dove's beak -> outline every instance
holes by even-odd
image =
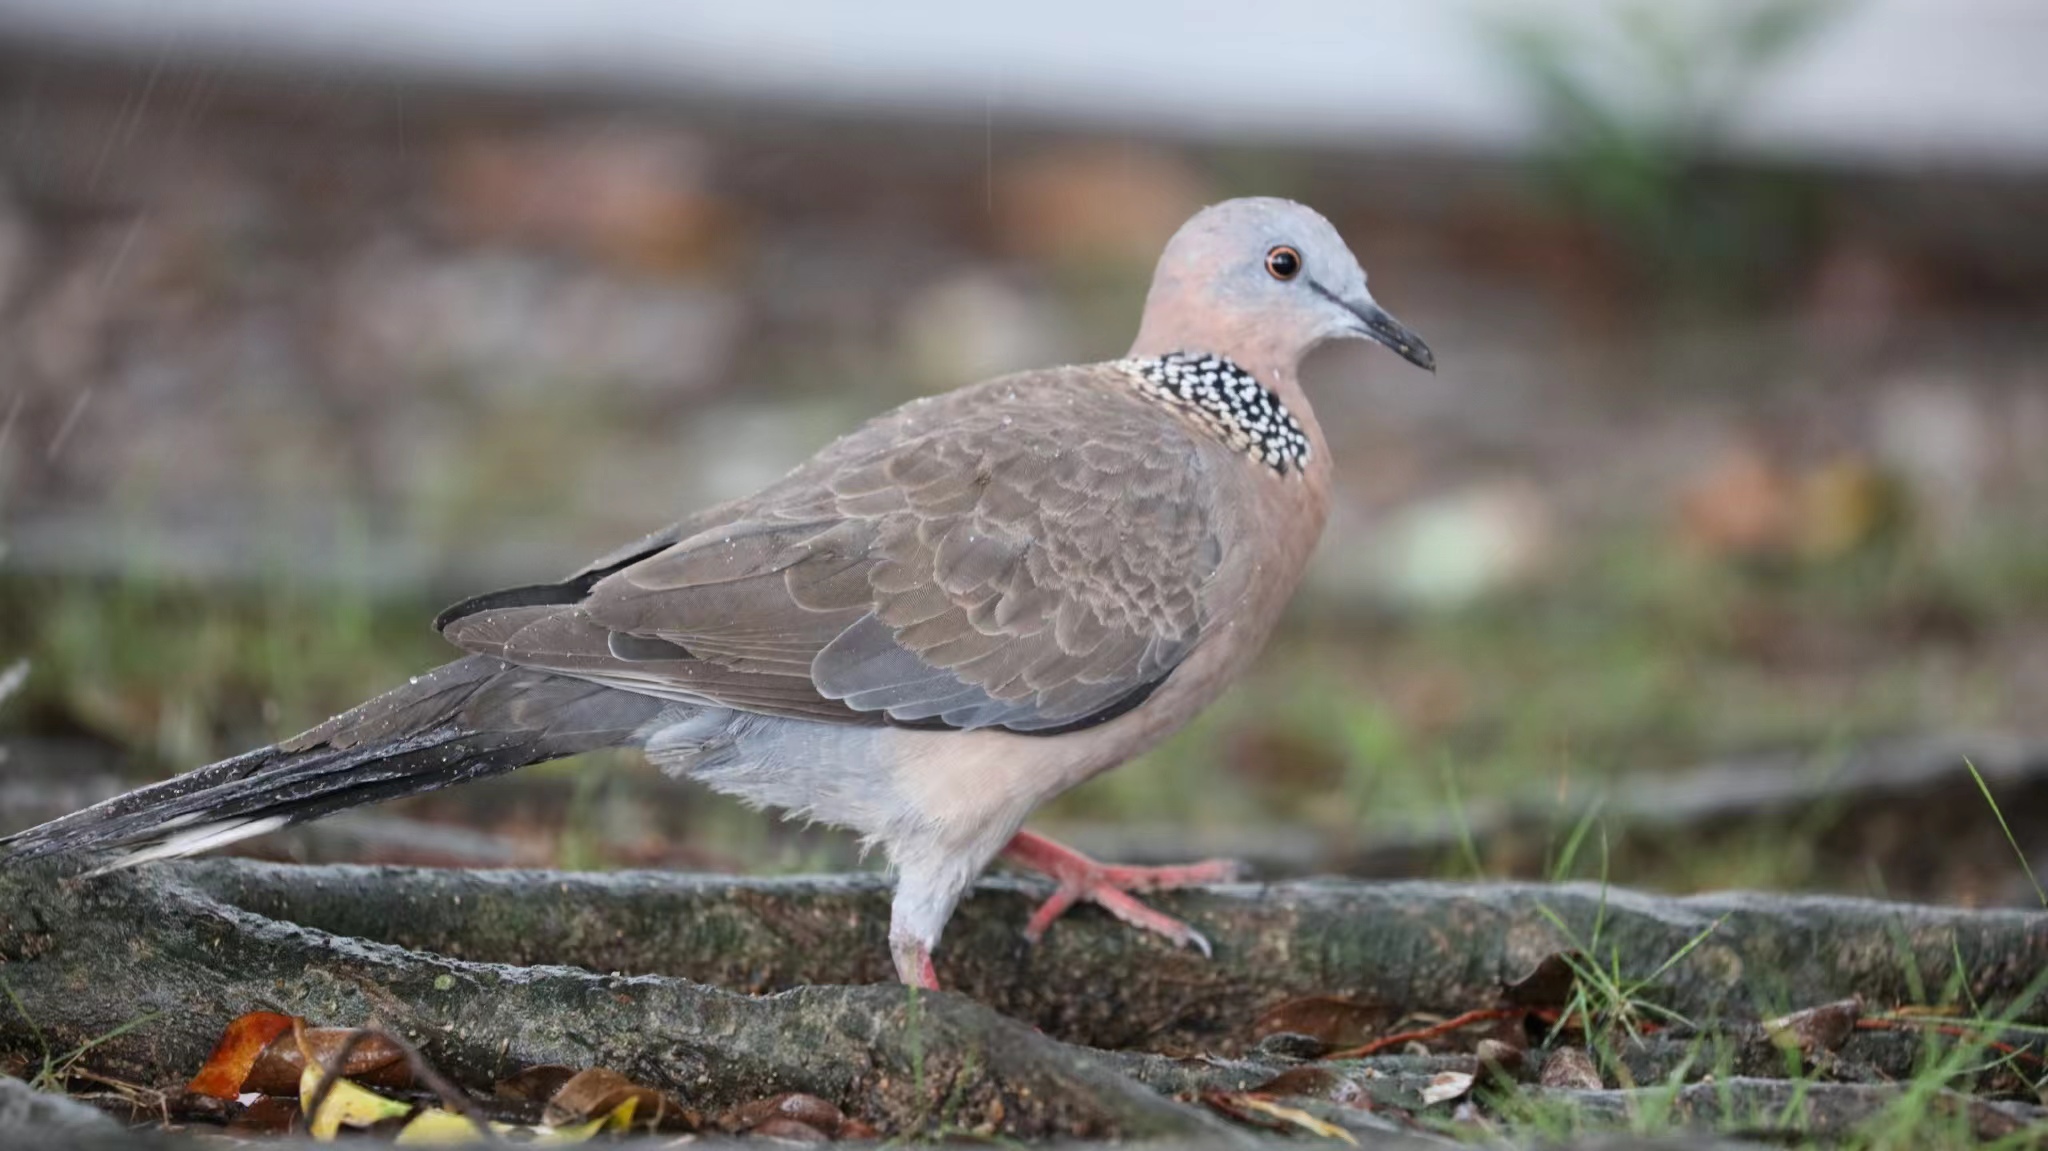
[[[1420,337],[1390,314],[1361,289],[1354,295],[1348,291],[1342,295],[1311,279],[1309,288],[1347,313],[1351,328],[1349,333],[1383,345],[1414,365],[1434,373],[1437,365],[1433,352]]]
[[[1437,367],[1434,354],[1427,344],[1414,332],[1373,301],[1367,300],[1362,303],[1343,302],[1356,318],[1362,335],[1386,347],[1414,365],[1433,373]]]

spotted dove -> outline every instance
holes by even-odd
[[[1247,667],[1297,584],[1327,515],[1330,468],[1325,442],[1297,378],[1303,355],[1328,340],[1368,338],[1433,371],[1430,349],[1371,299],[1362,269],[1330,223],[1303,205],[1265,198],[1231,200],[1199,212],[1173,237],[1159,262],[1134,346],[1118,361],[1022,372],[912,402],[873,419],[754,495],[702,511],[601,558],[563,581],[484,594],[446,610],[435,625],[465,655],[293,738],[129,793],[0,841],[12,858],[121,847],[110,868],[201,851],[364,803],[414,794],[605,746],[639,745],[656,764],[754,804],[851,829],[885,850],[896,877],[889,943],[902,980],[936,987],[932,953],[962,893],[1000,851],[1059,884],[1026,929],[1033,938],[1072,903],[1089,899],[1136,926],[1208,950],[1195,930],[1142,904],[1130,893],[1224,878],[1227,866],[1108,867],[1020,828],[1038,804],[1142,752],[1188,721]]]

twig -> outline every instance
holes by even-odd
[[[2028,1046],[2014,1045],[1986,1038],[1982,1029],[1974,1029],[1962,1025],[1894,1016],[1861,1017],[1855,1024],[1857,1030],[1888,1031],[1923,1030],[1966,1041],[1982,1041],[1988,1049],[2006,1056],[2029,1061],[2040,1067],[2048,1068],[2048,1060]]]
[[[1528,1014],[1528,1008],[1512,1007],[1473,1010],[1424,1028],[1384,1036],[1361,1046],[1325,1055],[1323,1059],[1343,1059],[1362,1058],[1410,1042],[1429,1040],[1476,1023],[1519,1017]]]
[[[355,1050],[370,1038],[380,1038],[390,1043],[404,1055],[416,1080],[435,1093],[448,1109],[469,1120],[485,1142],[496,1143],[498,1139],[487,1118],[463,1090],[451,1082],[430,1065],[413,1045],[390,1033],[371,1028],[358,1028],[351,1031],[331,1063],[319,1060],[303,1039],[304,1021],[295,1017],[293,1023],[295,1038],[308,1061],[321,1068],[321,1076],[304,1110],[309,1126],[319,1113]]]

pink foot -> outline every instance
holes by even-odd
[[[907,985],[934,991],[941,990],[929,949],[921,943],[905,941],[901,943],[892,943],[892,951],[900,981]]]
[[[1092,901],[1131,926],[1161,935],[1181,946],[1196,948],[1206,957],[1212,953],[1208,940],[1188,924],[1150,908],[1129,893],[1155,891],[1235,880],[1243,872],[1240,864],[1227,860],[1211,860],[1189,865],[1162,867],[1107,866],[1061,844],[1032,833],[1019,831],[1004,849],[1004,855],[1018,864],[1054,879],[1057,889],[1033,914],[1023,932],[1035,944],[1054,920],[1079,901]]]

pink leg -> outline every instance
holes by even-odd
[[[1230,860],[1212,860],[1190,865],[1166,867],[1107,866],[1056,842],[1021,830],[1004,849],[1005,856],[1018,864],[1052,878],[1058,885],[1053,894],[1037,909],[1025,927],[1026,938],[1036,943],[1053,921],[1079,901],[1093,901],[1127,924],[1210,954],[1209,942],[1191,926],[1146,906],[1130,894],[1234,880],[1241,875],[1241,866]]]
[[[899,946],[891,945],[900,981],[907,985],[934,991],[941,990],[929,949],[920,943],[911,942]]]

